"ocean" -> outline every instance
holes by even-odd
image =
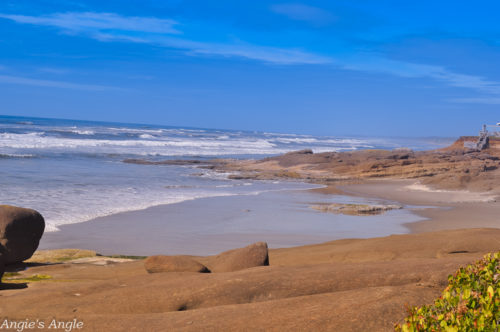
[[[313,188],[313,185],[296,182],[232,180],[225,174],[189,166],[164,165],[157,166],[123,163],[124,158],[145,158],[153,160],[176,159],[192,159],[205,160],[217,157],[244,158],[259,158],[309,148],[315,152],[334,151],[349,151],[374,148],[389,149],[404,147],[420,150],[441,147],[451,143],[452,139],[420,138],[384,138],[319,136],[277,133],[175,127],[155,125],[131,124],[5,116],[0,116],[0,203],[33,208],[42,213],[46,220],[46,231],[55,232],[61,225],[77,223],[121,212],[139,210],[158,205],[169,204],[202,198],[222,196],[255,195],[266,192]]]

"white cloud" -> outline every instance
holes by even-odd
[[[319,8],[307,5],[295,3],[287,3],[283,4],[275,4],[270,7],[272,11],[278,14],[284,15],[291,19],[301,21],[322,25],[327,24],[335,20],[337,18],[329,12]]]
[[[78,12],[69,12],[67,13],[58,13],[42,16],[36,16],[16,15],[0,14],[0,18],[9,19],[19,23],[40,25],[57,27],[69,32],[95,32],[113,30],[136,32],[161,33],[166,34],[176,34],[181,33],[173,27],[178,23],[169,19],[161,19],[149,17],[127,17],[112,13]]]
[[[28,78],[16,76],[0,75],[0,83],[15,84],[35,86],[44,87],[55,88],[72,89],[76,90],[99,91],[122,91],[126,89],[116,87],[99,85],[87,84],[82,84],[59,81],[38,79]]]
[[[391,74],[396,76],[412,78],[431,78],[435,80],[443,82],[450,86],[471,89],[484,93],[496,95],[500,95],[500,82],[492,81],[488,80],[483,77],[475,75],[460,74],[451,71],[442,66],[420,64],[398,61],[387,59],[377,56],[360,56],[346,59],[340,62],[343,69],[372,72],[379,72],[387,74]]]
[[[131,37],[126,35],[112,34],[99,34],[96,38],[102,41],[125,41],[137,43],[144,43],[157,45],[169,48],[182,49],[186,50],[188,55],[213,55],[227,57],[239,57],[274,64],[286,65],[309,64],[326,64],[332,62],[331,58],[295,49],[289,49],[261,46],[242,42],[235,44],[229,44],[201,42],[166,36]]]
[[[193,48],[192,52],[199,54],[217,55],[226,56],[236,56],[270,63],[286,65],[303,64],[327,64],[332,62],[331,58],[294,49],[285,49],[270,47],[265,47],[248,44],[231,45],[213,44],[200,44],[198,48]]]
[[[475,89],[482,92],[491,94],[500,95],[500,82],[491,81],[479,76],[459,74],[447,71],[443,69],[442,71],[434,74],[433,77],[439,80],[447,81],[451,86],[466,88],[470,88]]]
[[[378,72],[401,77],[414,78],[430,78],[444,83],[450,86],[470,89],[495,96],[500,96],[500,83],[488,80],[481,76],[456,73],[441,66],[411,63],[387,59],[382,56],[371,54],[334,58],[296,49],[272,47],[251,44],[242,42],[224,43],[202,42],[174,36],[182,33],[174,28],[179,24],[174,20],[149,17],[129,17],[111,13],[76,12],[37,16],[15,15],[0,14],[0,18],[8,19],[21,23],[56,27],[66,32],[83,35],[104,42],[124,42],[149,44],[167,48],[183,50],[190,56],[215,56],[244,58],[267,63],[285,65],[314,64],[329,64],[343,69],[367,72]],[[300,4],[282,4],[272,6],[272,10],[296,20],[319,21],[326,19],[330,14],[318,8]],[[92,90],[118,89],[112,87],[23,78],[15,76],[1,76],[0,81],[21,84]],[[480,100],[495,100],[490,98]]]
[[[50,67],[41,67],[37,69],[40,72],[51,74],[62,75],[67,74],[71,71],[67,69],[56,68]]]
[[[493,105],[500,104],[500,97],[479,97],[477,98],[457,98],[448,100],[451,102],[460,103],[486,104],[491,104]]]
[[[84,34],[94,39],[104,42],[119,41],[137,43],[143,43],[157,45],[169,48],[174,48],[186,50],[188,55],[212,55],[230,57],[240,57],[269,63],[286,65],[301,64],[322,64],[331,62],[330,58],[294,49],[268,47],[244,43],[232,44],[201,42],[173,37],[172,34],[180,34],[172,27],[177,24],[174,20],[139,17],[127,17],[109,13],[96,13],[87,12],[83,13],[62,13],[43,16],[10,15],[0,14],[0,18],[10,19],[20,23],[50,26],[59,28],[67,32]],[[130,32],[142,32],[131,36]]]

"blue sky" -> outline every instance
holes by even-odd
[[[498,18],[500,4],[496,1],[306,1],[221,1],[143,0],[72,1],[64,0],[13,1],[3,0],[0,6],[0,114],[159,124],[196,127],[302,133],[324,135],[447,136],[475,134],[483,123],[500,122],[500,24]]]

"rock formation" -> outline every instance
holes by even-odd
[[[194,272],[205,273],[210,272],[207,267],[191,258],[186,256],[171,256],[158,255],[154,256],[151,256],[146,259],[144,263],[145,269],[150,273],[177,272]]]
[[[320,204],[309,206],[313,209],[322,212],[326,212],[330,213],[360,216],[371,215],[376,215],[384,213],[384,212],[396,209],[402,209],[403,207],[399,205],[383,205],[379,204],[375,205],[363,204],[349,204],[334,203],[330,204]]]
[[[206,264],[212,272],[230,272],[260,266],[269,266],[268,250],[267,243],[263,242],[258,242],[246,247],[232,250],[224,252],[210,258]]]
[[[21,262],[30,258],[38,247],[40,239],[43,234],[45,226],[45,222],[41,214],[34,210],[6,205],[0,205],[0,254],[5,265]]]

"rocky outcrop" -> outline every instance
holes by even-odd
[[[336,152],[313,153],[298,151],[259,160],[234,160],[218,161],[212,165],[214,170],[235,173],[233,179],[240,179],[279,180],[285,178],[329,185],[350,182],[356,182],[368,179],[420,179],[423,184],[434,185],[440,188],[456,190],[485,191],[494,190],[499,187],[495,185],[500,179],[500,138],[490,137],[490,147],[482,151],[464,148],[464,142],[477,138],[464,137],[449,147],[436,150],[424,151],[415,151],[405,148],[399,148],[391,151],[385,150],[367,150]]]
[[[212,272],[230,272],[260,266],[269,266],[268,250],[267,243],[263,242],[258,242],[246,247],[227,251],[215,256],[211,257],[207,265]]]
[[[45,226],[45,222],[41,214],[34,210],[6,205],[0,205],[0,253],[3,259],[5,265],[21,262],[30,258],[38,247],[40,239],[43,234]]]
[[[185,256],[171,256],[157,255],[155,256],[151,256],[146,259],[144,263],[145,268],[148,273],[180,272],[191,272],[206,273],[210,272],[208,268],[202,264],[189,257]]]
[[[376,215],[384,213],[384,212],[396,209],[402,209],[402,206],[398,205],[383,205],[379,204],[375,205],[363,204],[349,204],[334,203],[330,204],[320,204],[309,206],[313,209],[321,212],[325,212],[337,214],[354,215],[358,216],[371,215]]]

